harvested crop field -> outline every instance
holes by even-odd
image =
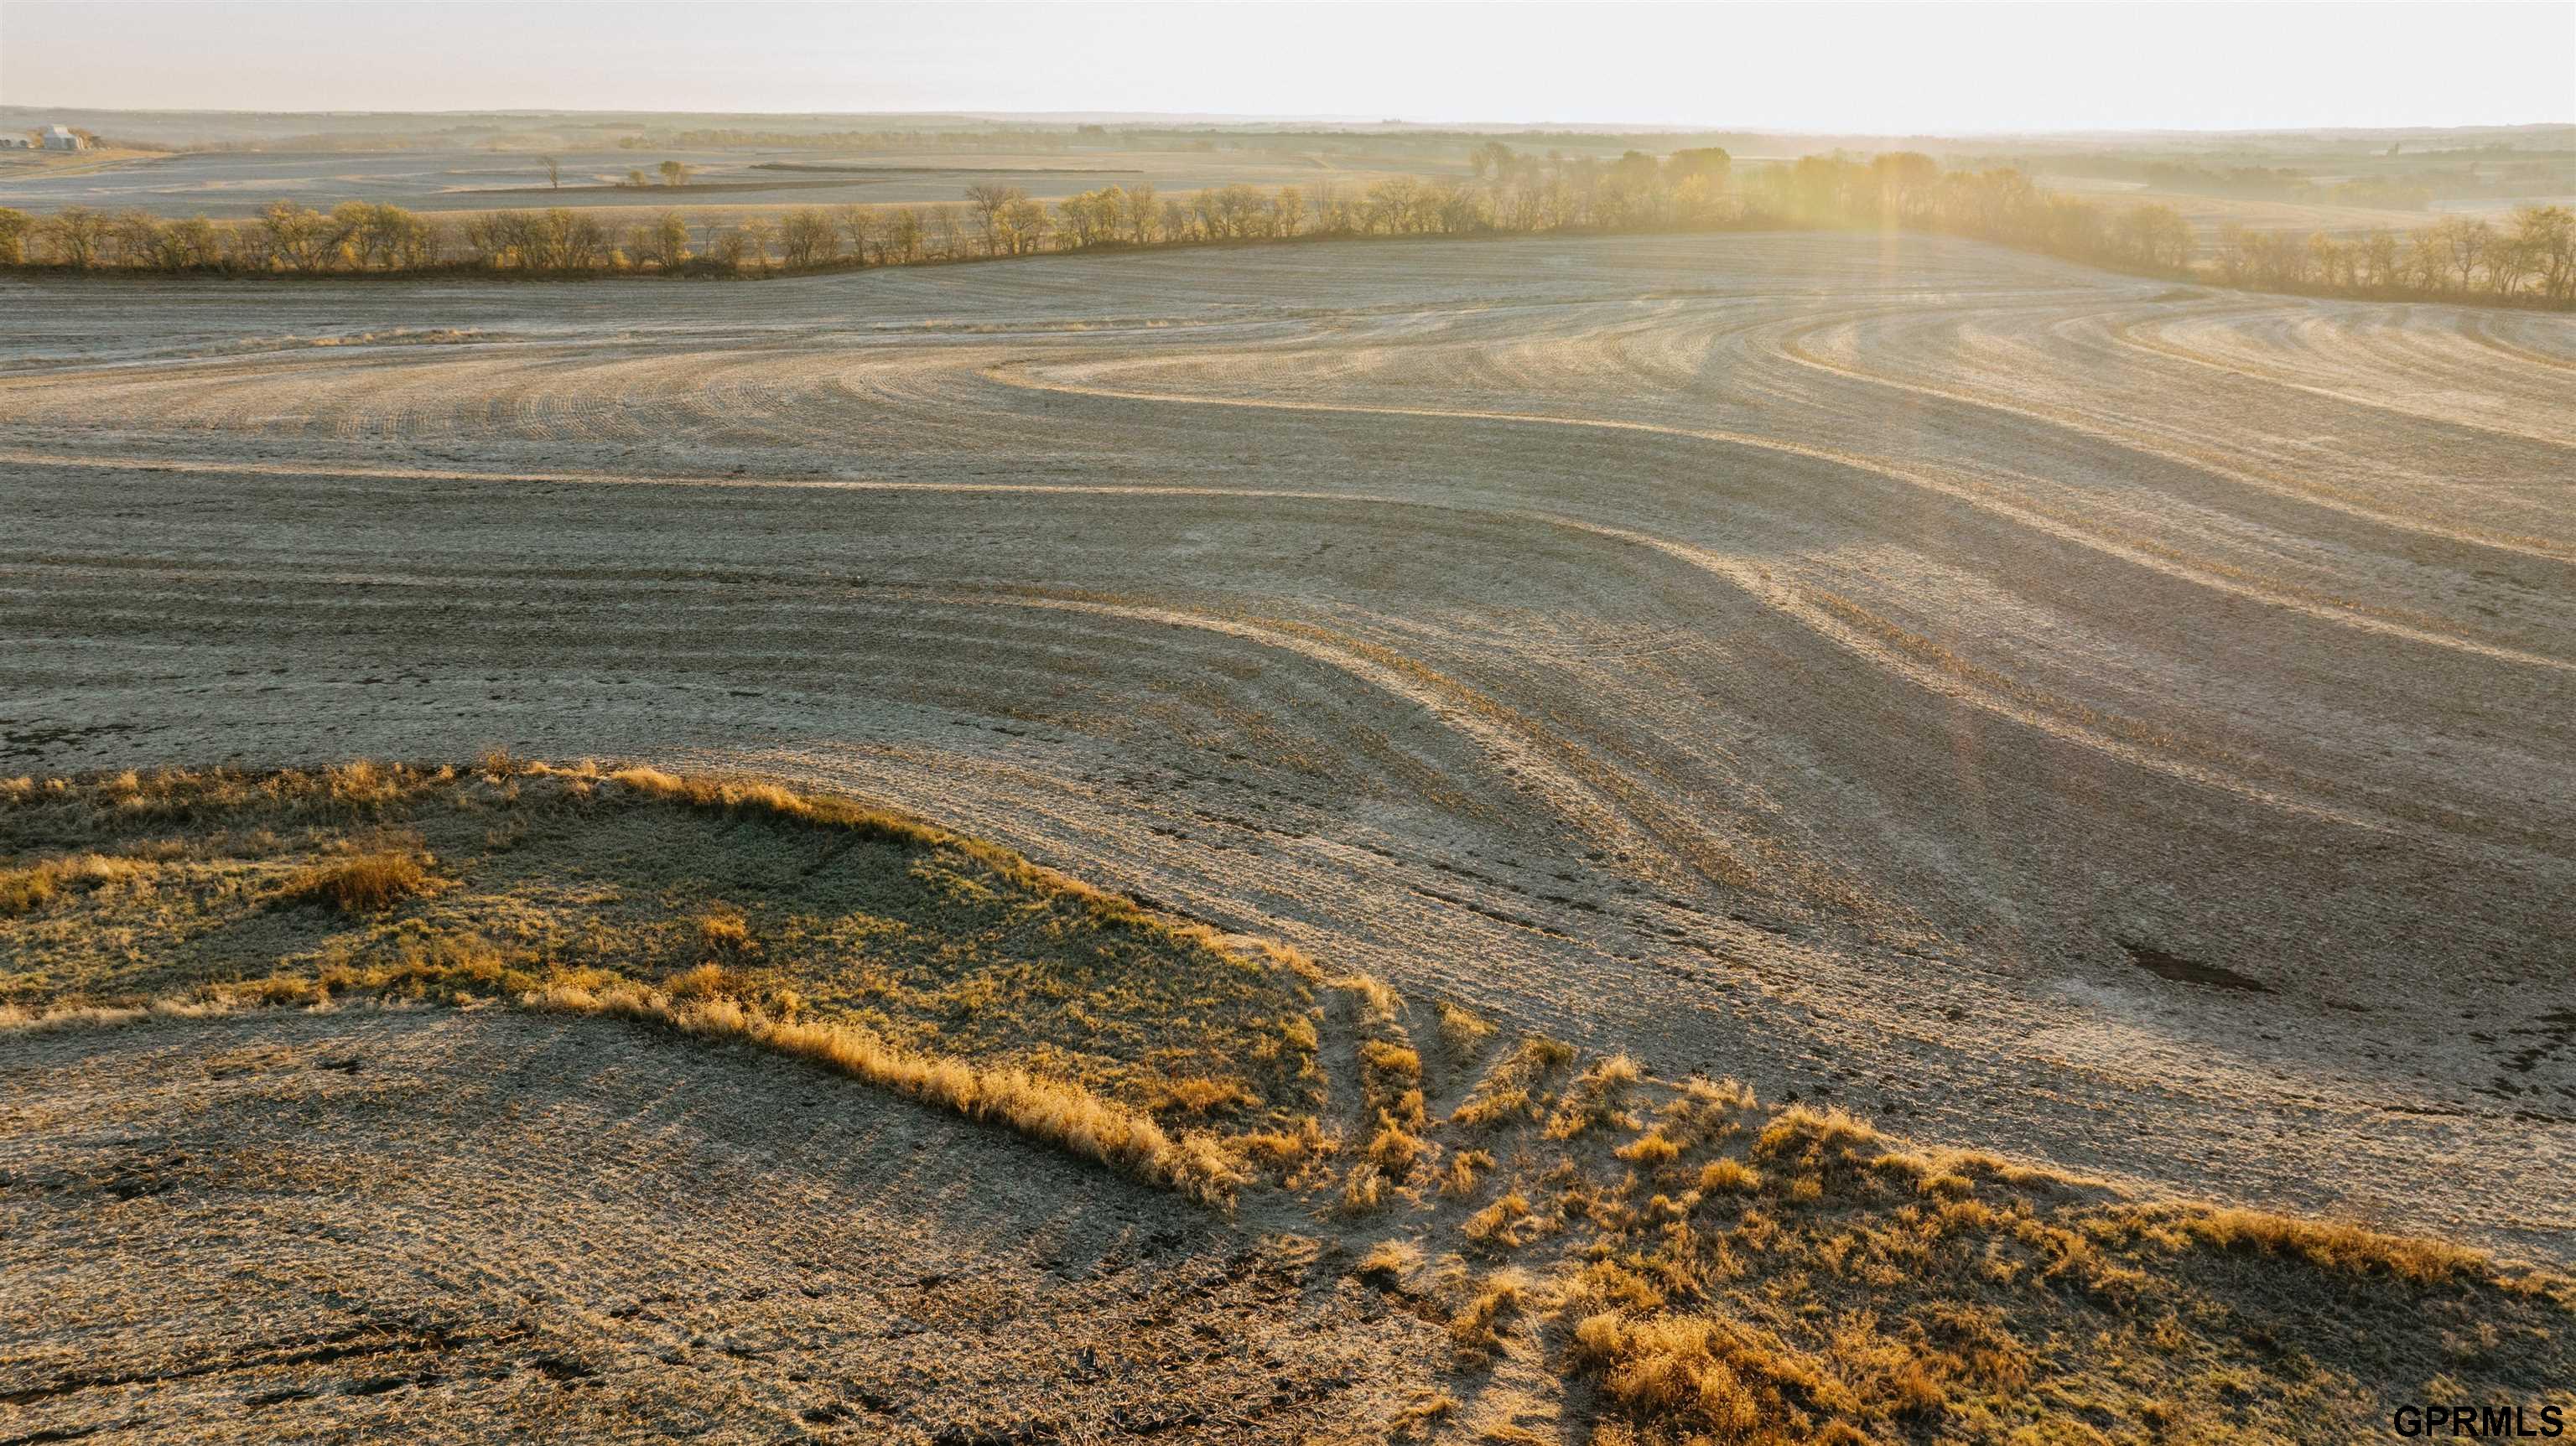
[[[9,1325],[0,1328],[5,1423],[20,1439],[101,1441],[403,1439],[1005,1440],[1039,1420],[1055,1439],[1363,1440],[1427,1384],[1424,1323],[1315,1266],[1313,1249],[1230,1229],[1191,1204],[775,1058],[677,1047],[632,1024],[481,1009],[209,1018],[142,1030],[75,1031],[12,1044],[5,1060]]]
[[[1980,1147],[2191,1196],[2339,1214],[2544,1258],[2576,1257],[2576,983],[2566,966],[2576,875],[2576,326],[2560,316],[2183,291],[1959,241],[1748,234],[1707,238],[1354,243],[922,268],[759,284],[5,284],[0,299],[0,627],[14,653],[0,737],[5,772],[471,755],[488,746],[759,774],[903,805],[1224,928],[1281,935],[1321,962],[1475,1004],[1501,1023],[1854,1110],[1924,1141]]]

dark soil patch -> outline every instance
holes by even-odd
[[[2118,941],[2135,965],[2164,979],[2255,993],[2272,993],[2271,987],[2258,980],[2222,967],[2183,957],[2152,945],[2124,939]]]

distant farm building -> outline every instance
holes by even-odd
[[[60,125],[56,125],[43,132],[42,145],[46,150],[77,151],[87,148],[89,143],[86,138]]]

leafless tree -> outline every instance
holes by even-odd
[[[1003,220],[1004,212],[1015,203],[1027,201],[1025,190],[985,182],[967,186],[965,195],[977,223],[987,254],[999,254],[1008,239],[1007,228]]]
[[[76,270],[88,270],[97,264],[104,224],[98,213],[86,207],[72,206],[59,211],[45,223],[44,232],[59,262]]]
[[[789,213],[780,224],[779,239],[782,262],[791,269],[801,269],[828,262],[836,257],[839,245],[837,229],[829,216],[815,208],[801,208]]]
[[[867,247],[875,231],[874,219],[865,207],[855,204],[845,204],[834,209],[834,218],[854,260],[861,265],[868,263]]]
[[[920,214],[912,207],[900,207],[891,212],[887,218],[884,237],[880,244],[880,255],[901,262],[918,261],[923,255],[924,227]]]

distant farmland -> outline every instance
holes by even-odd
[[[281,197],[325,209],[344,201],[388,202],[423,211],[483,210],[511,204],[644,211],[672,204],[762,210],[843,203],[918,204],[955,202],[969,183],[998,176],[1045,199],[1142,177],[1165,190],[1194,190],[1234,184],[1310,184],[1321,177],[1353,185],[1428,168],[1321,165],[1306,156],[1269,154],[1109,153],[1079,159],[1058,153],[1014,155],[1004,150],[966,154],[945,166],[909,152],[844,154],[804,151],[574,151],[558,156],[564,185],[555,189],[538,154],[465,150],[407,150],[369,153],[244,151],[171,154],[66,176],[13,168],[0,157],[0,205],[46,215],[72,204],[113,211],[137,206],[165,217],[247,218]],[[679,188],[618,185],[631,169],[649,172],[665,158],[687,163],[693,184]],[[1451,158],[1445,167],[1464,172],[1463,158]]]

